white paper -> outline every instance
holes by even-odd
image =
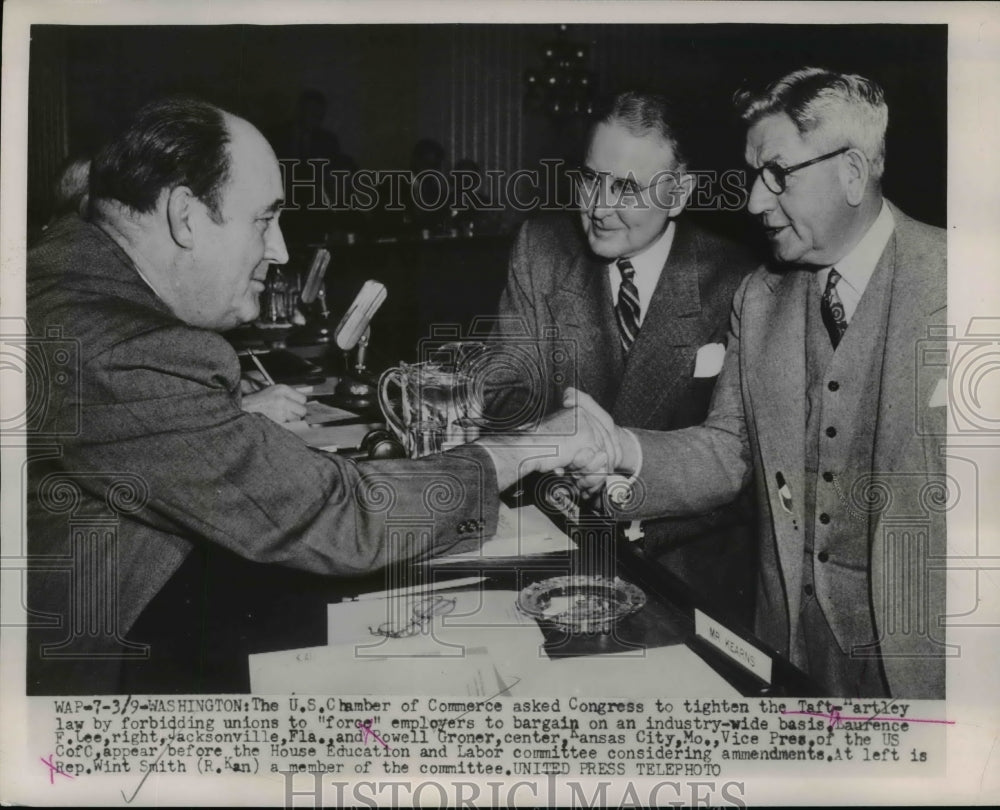
[[[336,420],[345,420],[357,418],[357,414],[347,410],[328,405],[319,401],[311,400],[306,403],[306,414],[303,421],[310,425],[315,425]]]
[[[300,437],[307,444],[316,448],[332,452],[342,449],[357,449],[365,435],[374,428],[380,427],[380,423],[373,423],[346,425],[337,425],[318,427],[311,427],[303,420],[284,424],[286,428]]]
[[[357,658],[389,655],[403,657],[428,654],[459,657],[469,648],[485,647],[509,660],[513,656],[533,660],[539,656],[544,637],[535,620],[520,613],[516,608],[517,591],[478,589],[464,592],[442,591],[426,595],[408,594],[388,599],[369,599],[331,604],[327,609],[328,645],[353,645]],[[427,598],[447,600],[450,612],[433,616],[422,625],[417,635],[403,638],[390,638],[374,635],[371,630],[390,622],[396,628],[414,621],[414,608]]]
[[[501,503],[499,512],[497,532],[495,536],[483,542],[480,547],[472,551],[458,554],[442,556],[434,559],[435,565],[485,557],[490,558],[515,558],[557,553],[567,553],[575,547],[570,538],[560,530],[533,504],[513,509]]]
[[[423,694],[490,697],[504,691],[507,685],[485,648],[469,648],[462,657],[437,656],[429,654],[407,658],[405,666],[399,666],[399,658],[387,657],[356,658],[353,645],[315,647],[253,655],[249,656],[251,694],[281,694],[398,695]]]

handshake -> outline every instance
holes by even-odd
[[[490,452],[497,470],[498,485],[501,491],[528,474],[551,472],[570,475],[581,492],[589,496],[600,490],[613,472],[628,475],[637,472],[641,462],[641,452],[637,439],[628,431],[616,425],[610,415],[588,395],[570,387],[565,393],[562,410],[553,413],[532,429],[484,439],[478,442]]]

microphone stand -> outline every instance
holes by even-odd
[[[349,371],[339,380],[335,390],[335,395],[339,404],[349,410],[362,411],[371,408],[376,405],[378,379],[365,368],[365,358],[370,340],[371,328],[369,325],[358,341],[356,348],[357,353],[354,367],[350,368],[350,350],[344,352]]]

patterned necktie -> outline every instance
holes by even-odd
[[[829,335],[833,348],[836,349],[848,325],[843,304],[836,290],[836,285],[842,277],[835,269],[831,268],[825,289],[821,299],[821,314]]]
[[[635,270],[631,263],[628,259],[620,259],[617,263],[622,277],[615,311],[620,333],[621,342],[626,353],[630,351],[639,333],[639,323],[640,307],[637,287],[634,282]]]

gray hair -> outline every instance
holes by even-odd
[[[885,153],[885,137],[888,121],[888,110],[882,89],[873,81],[856,74],[843,74],[819,68],[807,67],[790,73],[774,82],[761,93],[742,91],[736,94],[734,101],[743,121],[749,126],[772,114],[785,113],[793,122],[801,134],[816,132],[829,143],[830,148],[847,145],[864,153],[870,162],[873,180],[879,181],[884,171]]]
[[[655,132],[671,149],[678,168],[684,169],[688,163],[686,151],[680,141],[679,134],[686,124],[679,106],[665,95],[636,91],[627,91],[619,94],[608,100],[597,111],[594,123],[619,124],[632,135],[639,137]]]

